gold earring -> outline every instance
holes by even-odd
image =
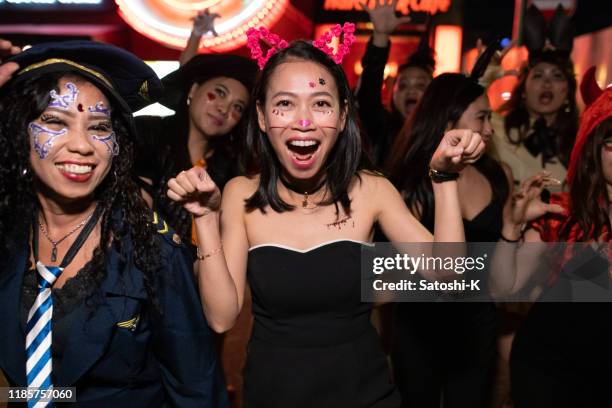
[[[190,95],[189,97],[188,95],[186,103],[188,107],[189,105],[190,107],[191,99],[192,99]]]

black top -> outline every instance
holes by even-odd
[[[362,60],[363,71],[361,77],[361,84],[357,94],[357,99],[359,107],[359,115],[364,129],[369,139],[372,160],[377,165],[382,165],[387,158],[391,146],[395,137],[403,126],[404,118],[397,112],[389,112],[382,104],[382,88],[384,77],[384,70],[388,59],[390,47],[381,48],[373,45],[370,39]]]
[[[347,240],[339,240],[321,244],[309,250],[302,251],[274,245],[263,245],[250,249],[248,260],[248,277],[253,296],[254,323],[245,370],[245,406],[259,408],[308,408],[367,407],[388,408],[400,406],[399,396],[390,382],[389,369],[376,332],[370,322],[371,303],[361,303],[361,243]]]
[[[138,140],[136,152],[136,174],[140,177],[144,177],[153,180],[153,188],[140,183],[152,196],[154,200],[154,206],[177,232],[184,242],[191,242],[191,216],[181,205],[174,202],[167,197],[167,183],[170,178],[174,177],[181,171],[190,169],[193,165],[190,158],[187,145],[187,132],[184,126],[180,125],[176,116],[163,117],[147,116],[140,116],[135,118],[138,131]],[[215,183],[222,190],[227,181],[239,174],[237,159],[229,155],[225,150],[217,148],[211,157],[206,159],[207,165],[206,169]]]

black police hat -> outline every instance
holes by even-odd
[[[12,81],[19,81],[38,73],[75,72],[91,81],[98,86],[113,100],[120,105],[122,113],[127,117],[131,117],[132,112],[136,111],[156,101],[162,95],[162,84],[154,71],[141,60],[130,52],[111,45],[92,41],[72,40],[63,42],[54,42],[38,44],[12,57],[8,60],[17,63],[20,68],[14,76]]]
[[[254,84],[257,74],[259,71],[257,64],[251,59],[235,55],[227,54],[200,54],[195,56],[184,65],[177,70],[169,74],[162,79],[164,90],[164,94],[159,103],[171,109],[176,110],[185,103],[184,99],[191,85],[196,82],[200,83],[211,78],[223,76],[234,79],[240,82],[250,91]]]

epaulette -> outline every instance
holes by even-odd
[[[152,222],[154,227],[158,233],[165,237],[167,241],[171,242],[177,246],[182,244],[182,241],[179,235],[172,230],[168,225],[165,220],[160,217],[156,211],[153,211],[152,216]]]

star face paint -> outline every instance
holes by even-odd
[[[322,78],[319,78],[319,84],[323,86],[326,85],[326,81]]]
[[[28,126],[28,128],[32,137],[32,147],[36,152],[40,159],[44,159],[48,156],[49,152],[53,146],[55,139],[60,136],[67,134],[67,129],[63,128],[59,130],[52,130],[38,124],[31,122]]]
[[[69,109],[75,102],[77,98],[79,91],[76,85],[71,82],[67,82],[65,87],[69,92],[66,94],[59,94],[54,90],[50,90],[51,103],[50,101],[49,107],[52,107],[62,109]]]
[[[310,81],[309,83],[309,87],[312,88],[314,88],[316,86],[314,82]]]

